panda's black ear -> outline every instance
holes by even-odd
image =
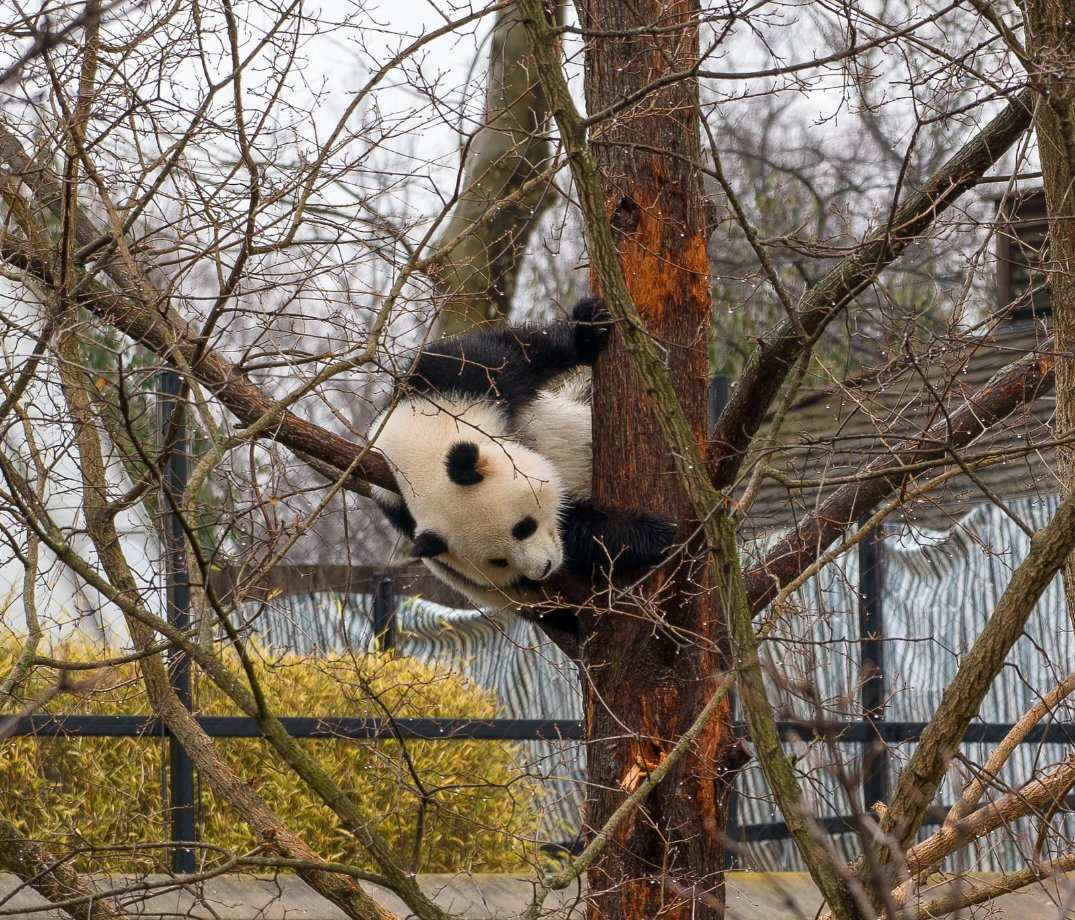
[[[448,547],[442,538],[430,531],[424,531],[416,536],[411,551],[411,557],[416,558],[429,558],[437,556],[447,551]]]
[[[472,442],[457,442],[451,446],[446,456],[446,466],[448,475],[451,481],[462,486],[474,485],[483,481],[484,475],[479,468],[480,458],[478,445]]]

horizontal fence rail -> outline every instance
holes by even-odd
[[[564,719],[366,718],[352,717],[281,717],[279,721],[292,737],[325,740],[423,740],[448,741],[486,740],[513,741],[567,741],[584,739],[583,725],[580,720]],[[149,739],[170,738],[170,733],[158,718],[141,715],[52,715],[38,714],[0,718],[0,737],[29,736],[45,739],[124,737]],[[832,742],[868,744],[874,742],[893,744],[918,741],[928,722],[867,722],[859,721],[816,723],[785,721],[777,723],[783,740],[814,739]],[[201,716],[196,719],[207,735],[216,738],[259,738],[264,735],[251,718],[227,716]],[[1020,743],[1056,743],[1075,744],[1075,725],[1055,723],[1035,726]],[[790,835],[783,820],[735,827],[741,839],[755,841],[788,839]],[[1014,724],[980,723],[969,726],[962,740],[967,743],[997,743],[1007,736]],[[858,815],[818,818],[818,823],[830,834],[856,832],[864,821],[876,820],[872,812]],[[932,809],[923,824],[936,825],[944,823],[945,808]],[[736,723],[734,729],[738,735],[745,735],[744,723]]]
[[[370,740],[528,740],[541,741],[580,740],[584,738],[582,722],[570,719],[365,718],[359,717],[280,717],[279,722],[295,738]],[[162,722],[151,715],[35,715],[0,718],[0,737],[13,735],[47,737],[171,737]],[[813,723],[794,721],[777,722],[783,741],[798,739],[867,744],[876,741],[893,744],[918,741],[929,722],[887,722],[865,723],[861,721]],[[263,734],[252,718],[220,716],[200,716],[196,719],[207,735],[216,738],[260,738]],[[1075,723],[1053,723],[1034,726],[1021,743],[1075,743]],[[969,726],[961,741],[965,743],[996,743],[1007,737],[1015,723],[976,723]],[[736,722],[734,729],[739,736],[745,735],[745,724]]]
[[[365,740],[389,740],[401,738],[407,740],[536,740],[543,741],[578,740],[583,737],[581,721],[572,720],[428,718],[282,717],[278,720],[293,738]],[[119,715],[113,716],[53,716],[36,714],[21,719],[9,730],[0,719],[0,738],[6,734],[72,738],[81,737],[171,737],[162,721],[150,716]],[[264,735],[253,719],[243,717],[201,716],[196,719],[207,735],[216,738],[259,738]]]

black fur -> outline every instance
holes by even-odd
[[[598,298],[580,300],[573,310],[571,320],[540,327],[527,325],[489,330],[448,338],[432,343],[417,357],[404,383],[414,393],[457,393],[482,398],[488,397],[503,403],[512,417],[534,399],[542,389],[559,376],[581,365],[591,365],[607,344],[610,330],[607,311]]]
[[[386,493],[379,493],[374,496],[376,502],[379,507],[392,526],[409,540],[413,541],[415,537],[416,523],[405,503],[400,497]]]
[[[432,558],[440,555],[448,550],[448,546],[440,536],[430,531],[424,531],[414,539],[411,551],[412,558]]]
[[[534,518],[527,516],[517,523],[512,530],[512,537],[517,540],[523,540],[534,534],[537,529],[537,524]]]
[[[449,450],[446,457],[446,466],[448,475],[452,482],[464,486],[475,485],[481,482],[485,477],[477,469],[479,454],[478,446],[472,442],[456,442]]]
[[[577,575],[588,577],[597,572],[607,575],[613,571],[623,574],[637,573],[663,562],[675,541],[676,526],[670,519],[660,514],[613,508],[602,508],[590,500],[574,502],[567,510],[561,525],[561,536],[564,542],[565,568]]]

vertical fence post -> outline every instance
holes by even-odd
[[[397,603],[394,574],[386,572],[375,572],[372,577],[372,622],[376,646],[381,651],[390,651],[396,647],[396,613]]]
[[[169,449],[168,459],[163,471],[164,493],[163,497],[167,614],[169,622],[178,629],[187,630],[192,623],[190,586],[185,536],[178,508],[187,484],[188,468],[186,428],[178,398],[182,387],[179,375],[170,368],[159,372],[160,403],[160,421],[163,446]],[[194,841],[196,832],[194,804],[194,774],[192,761],[175,738],[169,740],[168,777],[168,801],[171,823],[171,838],[173,843]],[[171,684],[181,702],[189,709],[191,705],[191,682],[189,657],[174,648],[167,657]],[[189,874],[195,872],[195,854],[192,849],[172,846],[172,871]],[[173,435],[171,443],[164,443],[171,429]],[[173,417],[177,423],[172,431]]]
[[[860,699],[864,721],[871,725],[884,720],[885,682],[884,668],[883,579],[881,556],[881,536],[878,529],[859,543],[858,555],[859,569],[859,621],[860,653],[859,658],[861,678]],[[862,783],[863,807],[868,810],[877,802],[888,802],[888,750],[884,742],[879,739],[871,745],[864,742]]]

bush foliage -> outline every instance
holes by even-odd
[[[518,747],[504,742],[470,741],[371,742],[315,739],[303,742],[361,807],[414,872],[518,870],[532,861],[538,817],[534,780],[517,767]],[[162,788],[167,743],[161,737],[60,739],[17,737],[0,742],[0,799],[10,820],[29,836],[52,844],[79,845],[81,869],[130,868],[133,853],[139,868],[152,868],[152,859],[163,860],[163,849],[145,850],[143,844],[168,840],[169,829]],[[490,718],[499,710],[494,695],[443,667],[381,655],[312,657],[258,654],[256,671],[270,707],[280,716],[451,717]],[[353,839],[262,739],[257,739],[217,739],[220,754],[323,858],[373,868]],[[135,664],[98,671],[38,671],[22,695],[40,701],[62,684],[78,690],[56,694],[41,711],[63,714],[145,714],[148,709]],[[238,853],[254,851],[258,842],[226,806],[199,782],[198,824],[201,841]],[[209,680],[201,676],[195,687],[195,711],[202,715],[240,715]],[[10,672],[15,649],[0,647],[0,677]],[[106,859],[102,847],[113,847],[114,858]]]

